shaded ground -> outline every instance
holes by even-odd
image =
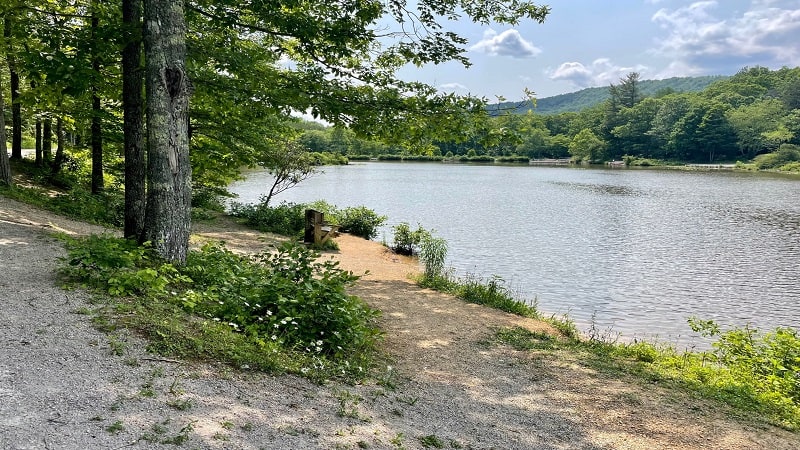
[[[4,292],[0,318],[0,449],[171,448],[180,443],[186,448],[262,449],[339,448],[419,448],[440,442],[445,448],[504,449],[695,449],[791,449],[800,447],[799,436],[758,422],[732,419],[722,407],[651,384],[609,377],[586,368],[574,355],[516,351],[490,342],[495,329],[515,325],[546,332],[548,325],[463,302],[442,294],[417,287],[406,276],[417,269],[412,261],[386,252],[380,244],[345,235],[337,239],[342,250],[331,255],[356,274],[369,270],[353,291],[383,313],[381,324],[386,333],[384,347],[394,360],[382,384],[317,386],[294,376],[275,377],[214,366],[164,360],[147,353],[143,341],[123,333],[107,335],[92,328],[90,298],[81,292],[60,290],[53,275],[62,246],[48,235],[48,231],[99,232],[98,228],[70,221],[0,197],[0,288]],[[265,248],[274,238],[224,222],[199,226],[193,242],[221,238],[240,251]]]

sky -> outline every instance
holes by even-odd
[[[771,69],[800,66],[800,0],[542,0],[535,3],[550,5],[551,11],[543,25],[530,20],[515,26],[500,25],[484,26],[465,21],[445,23],[445,28],[469,39],[467,56],[473,64],[468,70],[458,63],[402,68],[398,74],[402,79],[421,81],[437,87],[440,91],[474,95],[494,101],[500,96],[510,101],[525,99],[524,90],[529,88],[540,98],[576,91],[587,87],[608,86],[631,72],[639,72],[642,79],[661,79],[677,76],[732,75],[744,67],[763,66]]]

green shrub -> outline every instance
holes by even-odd
[[[120,227],[124,226],[124,197],[122,192],[109,189],[96,194],[80,188],[75,188],[64,194],[59,195],[49,198],[47,208],[68,216],[107,226]]]
[[[778,168],[778,170],[785,172],[800,172],[800,162],[792,162],[787,164],[786,164]]]
[[[430,233],[426,231],[420,236],[420,259],[423,263],[425,269],[423,274],[427,278],[435,278],[443,276],[447,252],[447,242],[442,238],[435,237]]]
[[[211,211],[220,212],[225,212],[225,198],[230,198],[233,196],[226,189],[212,186],[194,185],[192,188],[192,195],[191,204],[193,208],[199,208]]]
[[[68,252],[67,264],[61,268],[60,273],[70,279],[79,280],[89,287],[100,290],[115,296],[137,295],[142,296],[156,296],[166,294],[168,285],[190,281],[181,275],[175,267],[160,260],[149,246],[139,246],[135,241],[103,236],[93,235],[81,240],[67,239],[66,244]]]
[[[67,239],[68,256],[61,272],[67,279],[130,301],[118,303],[115,311],[123,313],[122,323],[137,323],[153,340],[152,346],[160,351],[194,357],[213,357],[228,362],[273,370],[281,368],[317,378],[332,376],[364,377],[380,333],[375,324],[378,312],[345,291],[359,277],[341,269],[335,261],[318,262],[319,254],[303,247],[286,244],[273,253],[264,253],[251,258],[234,254],[218,244],[206,244],[200,251],[190,251],[185,267],[176,268],[158,259],[150,249],[122,239],[95,236],[84,239]]]
[[[270,206],[264,202],[263,196],[261,201],[258,205],[235,203],[231,205],[231,215],[244,219],[247,225],[262,231],[276,233],[294,237],[299,237],[304,233],[305,225],[305,205],[284,202],[277,206]]]
[[[349,161],[347,157],[338,153],[326,152],[312,152],[308,154],[311,159],[312,164],[317,166],[332,165],[347,165]]]
[[[800,162],[800,147],[792,144],[782,144],[777,151],[770,153],[762,154],[757,156],[753,159],[753,163],[761,170],[768,169],[776,169],[782,166],[795,162]]]
[[[428,232],[419,225],[417,231],[412,231],[409,224],[406,222],[402,222],[392,227],[393,239],[392,250],[396,253],[406,255],[412,255],[418,252],[418,248],[421,242],[422,236]]]
[[[187,307],[196,313],[230,325],[237,330],[264,340],[276,341],[291,348],[308,350],[328,356],[336,356],[371,347],[379,334],[372,321],[378,314],[357,298],[346,293],[344,289],[359,278],[338,268],[338,262],[328,260],[317,264],[318,253],[297,245],[285,244],[273,253],[261,253],[250,262],[217,245],[207,244],[198,252],[193,252],[189,255],[184,273],[194,280],[192,295],[183,300]]]
[[[379,215],[373,211],[363,206],[349,207],[342,210],[337,214],[337,219],[342,231],[356,235],[366,239],[370,239],[376,236],[378,227],[386,222],[387,217]]]

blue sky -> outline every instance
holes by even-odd
[[[544,0],[537,3],[550,5],[551,12],[544,24],[526,22],[516,26],[482,26],[464,21],[447,23],[444,27],[469,39],[467,55],[474,64],[468,70],[456,62],[420,68],[408,67],[400,71],[401,78],[426,82],[446,92],[484,96],[491,100],[501,95],[508,100],[523,100],[526,87],[542,98],[595,86],[606,86],[633,71],[641,73],[642,79],[660,79],[675,76],[732,75],[745,66],[764,66],[773,69],[800,66],[800,0],[718,0],[696,1],[666,0]]]

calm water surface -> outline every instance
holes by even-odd
[[[456,165],[413,163],[364,163],[325,168],[323,173],[280,195],[275,201],[305,202],[323,199],[340,207],[364,205],[390,218],[379,239],[392,240],[391,226],[403,221],[434,230],[449,243],[448,263],[461,275],[500,276],[526,298],[537,300],[539,309],[548,314],[569,314],[585,332],[592,322],[600,332],[621,333],[624,338],[644,337],[682,345],[698,343],[685,322],[692,315],[730,325],[751,325],[765,329],[780,326],[800,327],[800,179],[747,173]],[[241,202],[257,202],[271,179],[265,172],[249,172],[247,180],[231,187]]]

